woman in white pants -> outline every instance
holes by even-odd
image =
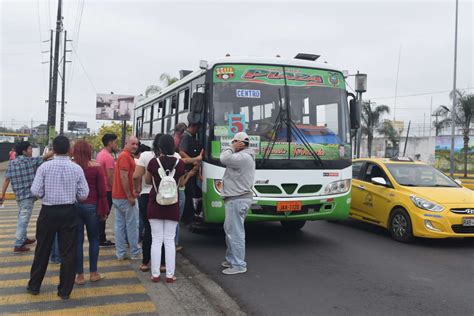
[[[149,198],[147,213],[151,228],[152,237],[151,254],[151,280],[154,282],[160,282],[160,277],[161,249],[164,242],[166,265],[166,282],[171,283],[175,281],[175,241],[174,241],[176,230],[180,215],[179,213],[178,192],[176,189],[176,203],[164,205],[158,203],[156,197],[158,189],[162,180],[158,172],[161,163],[162,167],[169,175],[174,172],[174,178],[177,190],[181,178],[182,182],[186,178],[183,161],[173,156],[175,152],[175,147],[173,138],[169,135],[163,135],[160,139],[158,145],[160,154],[158,158],[151,160],[148,165],[145,180],[147,184],[153,185]]]

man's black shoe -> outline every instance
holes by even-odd
[[[112,242],[108,240],[105,241],[100,243],[100,247],[111,247],[115,246],[115,243]]]
[[[40,291],[38,290],[34,290],[28,287],[27,288],[27,292],[32,295],[38,295]]]
[[[57,293],[58,297],[59,297],[63,300],[67,300],[71,297],[68,295],[62,295],[59,293]]]

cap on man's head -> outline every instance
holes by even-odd
[[[244,132],[239,132],[235,134],[232,140],[233,141],[238,141],[249,142],[249,135]]]

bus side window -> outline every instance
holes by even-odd
[[[177,99],[176,95],[173,95],[171,99],[171,108],[169,114],[173,114],[176,113],[177,109]]]
[[[187,111],[189,107],[189,89],[187,89],[179,92],[178,99],[178,111],[179,113],[185,111]]]

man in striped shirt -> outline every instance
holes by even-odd
[[[68,137],[58,136],[53,141],[54,159],[43,164],[38,169],[30,191],[33,195],[42,199],[42,207],[37,222],[37,230],[36,235],[37,245],[31,271],[30,279],[27,290],[31,295],[38,295],[48,265],[49,257],[55,236],[57,232],[61,259],[60,280],[57,295],[63,299],[68,299],[73,288],[76,270],[75,264],[76,246],[76,223],[77,213],[75,205],[78,201],[84,200],[88,197],[89,189],[84,173],[81,167],[71,161],[68,155],[70,144]]]

